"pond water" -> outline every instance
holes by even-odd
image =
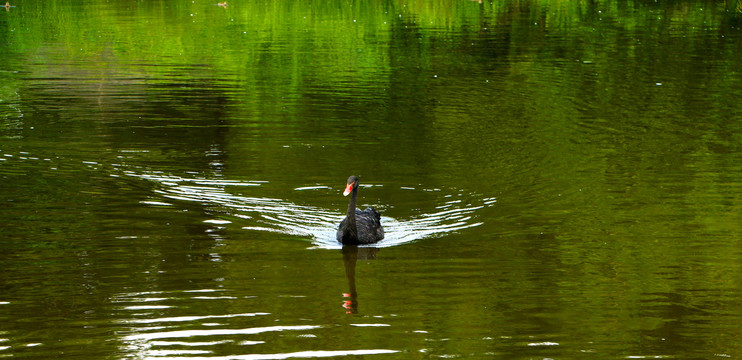
[[[532,359],[720,359],[742,357],[742,231],[742,8],[734,1],[347,1],[87,1],[23,0],[0,9],[0,219],[0,357],[102,359],[279,359],[302,358],[429,359],[441,358]],[[387,238],[374,246],[342,248],[333,237],[349,201],[341,193],[350,174],[360,176],[359,205],[380,210]]]

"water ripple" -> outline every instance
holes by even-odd
[[[134,319],[128,319],[122,320],[122,323],[133,324],[149,324],[153,323],[155,324],[175,322],[188,322],[199,321],[207,319],[229,318],[244,317],[249,317],[269,315],[271,313],[259,312],[257,313],[247,313],[223,315],[215,315],[193,316],[166,317],[160,318]]]
[[[395,350],[379,349],[367,349],[363,350],[315,351],[304,351],[288,353],[268,354],[255,354],[235,355],[225,356],[203,357],[166,357],[170,360],[224,360],[228,359],[233,360],[271,360],[278,359],[301,358],[308,358],[331,357],[358,355],[365,355],[386,354],[395,353],[399,352]]]
[[[189,339],[198,336],[218,336],[241,335],[247,335],[258,334],[268,332],[276,332],[296,330],[310,330],[319,328],[321,326],[311,325],[295,325],[291,326],[275,326],[239,329],[217,329],[195,330],[179,330],[163,332],[143,333],[134,334],[123,337],[124,341],[132,341],[143,340],[147,341],[159,339],[167,339],[172,338]]]
[[[156,173],[145,173],[125,172],[128,175],[156,182],[159,186],[155,193],[160,199],[151,199],[141,202],[147,204],[171,204],[163,199],[210,204],[224,208],[232,216],[255,221],[242,227],[246,230],[277,232],[311,238],[316,248],[340,248],[341,244],[337,242],[335,237],[337,225],[342,220],[343,215],[320,207],[296,204],[287,200],[273,198],[236,195],[226,191],[230,186],[260,186],[264,181],[213,180],[196,178],[186,178]],[[377,247],[394,246],[425,238],[441,236],[445,234],[481,225],[476,211],[495,204],[497,199],[471,196],[469,203],[461,200],[449,200],[435,207],[435,212],[419,214],[409,219],[397,219],[387,216],[382,216],[381,221],[386,233],[384,240],[372,246]],[[328,186],[296,187],[295,191],[323,189],[332,189]],[[447,195],[443,198],[449,198],[454,195]]]
[[[332,357],[356,355],[367,355],[397,353],[397,350],[381,349],[335,350],[315,350],[284,353],[262,354],[249,354],[218,356],[212,351],[211,346],[235,343],[234,339],[227,338],[236,335],[250,335],[274,332],[300,331],[317,329],[322,327],[317,325],[289,325],[230,329],[198,329],[163,331],[157,331],[142,333],[136,333],[120,338],[128,349],[137,352],[137,357],[147,359],[151,358],[186,359],[192,360],[201,359],[278,359]],[[265,341],[246,340],[239,342],[239,345],[253,345],[264,344]],[[208,341],[192,341],[197,337],[215,337],[220,337],[215,340]],[[195,347],[202,347],[207,349],[192,349]],[[163,347],[170,347],[164,350]]]

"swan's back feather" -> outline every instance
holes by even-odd
[[[344,218],[339,227],[337,234],[337,239],[344,244],[369,244],[378,242],[384,238],[384,231],[381,225],[380,219],[380,215],[376,209],[372,208],[367,208],[362,211],[356,208],[355,216],[356,214],[357,241],[345,231],[344,232],[346,220]]]

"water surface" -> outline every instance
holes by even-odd
[[[0,356],[29,358],[130,359],[450,358],[555,359],[675,358],[679,359],[739,358],[742,290],[740,233],[742,149],[741,15],[737,5],[712,2],[505,2],[447,1],[419,2],[228,2],[227,6],[198,1],[122,2],[29,0],[0,11],[0,162],[2,231],[0,237]],[[379,208],[388,237],[376,246],[342,248],[333,238],[348,203],[341,193],[350,174],[360,176],[359,205]]]

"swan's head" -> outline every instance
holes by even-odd
[[[352,191],[358,187],[358,178],[355,176],[350,176],[348,179],[346,187],[344,192],[343,193],[344,196],[346,196],[352,192]]]

